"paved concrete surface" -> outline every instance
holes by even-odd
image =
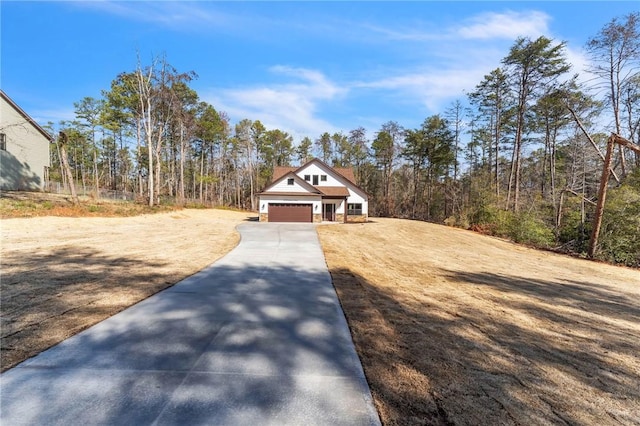
[[[313,225],[246,223],[239,226],[242,237],[239,247],[207,269],[71,338],[0,375],[0,425],[253,425],[376,425],[380,423],[342,312],[337,299]]]

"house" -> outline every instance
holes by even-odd
[[[345,222],[366,222],[368,215],[368,195],[356,185],[352,169],[331,167],[319,159],[313,159],[299,167],[276,167],[273,173],[272,182],[259,194],[259,220],[263,222],[312,222],[316,223],[324,221]]]
[[[0,190],[43,190],[47,181],[50,164],[50,143],[54,140],[51,136],[1,90],[0,92]]]

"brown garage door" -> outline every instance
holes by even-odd
[[[312,204],[269,204],[268,215],[268,222],[312,222]]]

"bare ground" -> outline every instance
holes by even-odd
[[[326,258],[381,418],[386,425],[570,424],[591,425],[640,425],[640,271],[587,261],[532,249],[466,231],[420,222],[392,219],[373,219],[375,223],[317,227]]]
[[[0,368],[4,371],[47,348],[206,267],[235,247],[239,238],[234,226],[249,218],[247,213],[208,209],[194,210],[186,209],[171,212],[123,218],[109,218],[43,217],[7,219],[0,220],[1,234],[0,306],[1,312]]]
[[[380,414],[385,424],[583,424],[587,425],[640,424],[640,272],[535,250],[469,232],[420,222],[376,218],[373,224],[318,226],[326,257]],[[3,371],[25,359],[205,267],[230,250],[238,241],[234,227],[249,216],[245,213],[214,210],[182,210],[127,218],[88,218],[42,217],[0,220],[2,230],[0,298],[1,308],[1,366]]]

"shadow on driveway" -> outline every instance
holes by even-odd
[[[2,391],[0,424],[217,424],[225,425],[268,424],[331,424],[360,425],[379,424],[364,375],[333,287],[313,226],[245,224],[239,227],[242,235],[241,244],[216,264],[73,337],[27,361],[0,376]]]

